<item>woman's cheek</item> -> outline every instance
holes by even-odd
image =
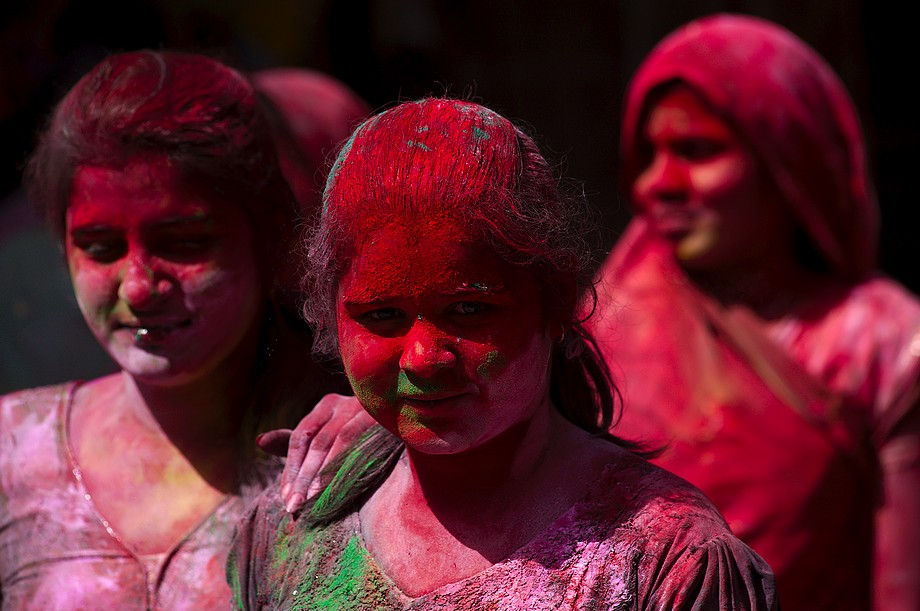
[[[96,323],[104,322],[114,308],[117,297],[118,284],[117,271],[108,268],[96,269],[76,263],[71,265],[71,280],[78,307],[88,321]]]
[[[474,358],[474,363],[477,363],[475,370],[478,378],[487,381],[500,375],[506,368],[509,362],[508,358],[497,349],[489,347],[480,351]]]
[[[524,325],[530,332],[517,334],[510,332],[495,343],[480,346],[475,356],[469,354],[470,362],[475,364],[476,377],[494,400],[499,397],[520,396],[524,389],[542,389],[548,380],[549,364],[552,346],[552,340],[544,333],[538,331],[539,327],[535,321],[533,329],[528,325]]]
[[[163,273],[165,277],[173,279],[185,296],[215,301],[220,301],[235,298],[239,299],[242,291],[252,291],[251,278],[255,273],[254,269],[238,268],[227,269],[207,263],[178,267]]]
[[[375,417],[386,405],[396,402],[398,375],[398,359],[393,366],[394,359],[385,342],[366,339],[360,329],[360,325],[346,322],[340,326],[340,352],[348,379],[356,396],[368,412]]]

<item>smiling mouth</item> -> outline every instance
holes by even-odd
[[[422,406],[431,406],[465,396],[469,393],[463,392],[455,392],[451,393],[436,393],[420,395],[409,395],[401,397],[405,402]]]
[[[150,345],[158,343],[164,340],[172,333],[178,330],[186,328],[191,325],[191,320],[183,320],[174,323],[164,324],[145,324],[141,323],[120,325],[118,329],[123,329],[129,332],[133,333],[133,341],[139,345]]]

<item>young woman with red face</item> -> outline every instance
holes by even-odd
[[[697,485],[722,510],[734,532],[767,560],[774,569],[783,609],[920,609],[920,443],[920,304],[898,284],[874,271],[877,212],[857,116],[845,89],[824,61],[795,36],[771,23],[742,16],[716,16],[688,24],[661,42],[640,67],[629,88],[622,135],[623,178],[638,213],[599,274],[600,304],[592,326],[605,357],[622,378],[625,406],[619,432],[667,449],[654,461]]]
[[[239,73],[206,57],[168,52],[140,52],[111,56],[88,73],[59,103],[30,165],[34,195],[61,236],[76,296],[90,329],[122,370],[113,376],[14,393],[0,400],[0,595],[4,608],[224,609],[230,598],[223,570],[232,532],[248,498],[260,490],[278,469],[255,455],[253,441],[258,430],[302,416],[324,393],[340,385],[310,359],[311,331],[294,323],[300,313],[286,311],[284,262],[291,250],[298,207],[279,170],[271,138],[255,90]]]
[[[605,609],[775,608],[770,568],[732,535],[708,501],[683,481],[651,465],[608,432],[614,421],[614,387],[577,315],[579,294],[590,287],[591,268],[582,211],[559,196],[553,175],[531,139],[498,114],[474,103],[444,99],[426,99],[399,105],[364,122],[345,145],[327,181],[321,222],[309,243],[306,314],[317,328],[317,348],[340,356],[356,396],[378,424],[321,476],[322,489],[298,515],[286,512],[277,486],[268,490],[243,520],[228,569],[240,608],[300,608]]]

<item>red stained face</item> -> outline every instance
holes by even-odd
[[[247,338],[257,331],[264,291],[260,282],[249,223],[244,211],[236,204],[214,203],[179,179],[178,171],[164,157],[131,161],[124,169],[91,166],[78,168],[66,219],[66,254],[79,305],[93,333],[119,365],[129,373],[150,383],[181,384],[218,370]]]
[[[365,408],[385,427],[415,449],[429,454],[451,454],[474,448],[549,407],[549,362],[552,343],[542,312],[539,287],[533,276],[501,260],[488,246],[469,237],[449,221],[419,224],[391,222],[367,233],[338,289],[337,318],[340,352],[351,384]]]
[[[676,256],[683,266],[696,270],[715,271],[725,266],[742,265],[765,255],[791,222],[773,183],[765,178],[756,160],[727,123],[707,108],[691,89],[678,87],[666,95],[651,111],[645,129],[645,137],[653,153],[649,163],[633,183],[633,197],[638,208],[650,222],[653,229],[674,245]]]

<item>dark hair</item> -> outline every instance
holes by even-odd
[[[276,280],[293,247],[297,214],[295,199],[281,174],[271,136],[257,96],[249,81],[239,72],[215,60],[201,55],[163,51],[141,51],[113,55],[102,61],[76,83],[55,108],[29,162],[26,173],[31,198],[42,211],[59,238],[63,238],[75,172],[80,165],[121,168],[134,159],[150,156],[166,156],[185,178],[213,191],[215,203],[229,202],[245,210],[253,228],[256,253],[269,290],[267,314],[263,326],[259,362],[254,373],[251,411],[241,433],[241,446],[247,450],[253,447],[253,431],[269,426],[264,420],[269,415],[289,424],[308,410],[326,391],[340,388],[340,384],[329,385],[330,375],[308,370],[316,365],[307,358],[313,334],[297,325],[276,294]]]
[[[357,128],[340,153],[328,179],[324,193],[322,218],[308,244],[305,315],[317,329],[316,350],[326,355],[336,351],[335,299],[339,280],[350,264],[362,231],[392,215],[425,215],[434,212],[477,233],[506,261],[535,275],[543,290],[544,309],[550,319],[567,321],[563,340],[553,345],[550,397],[563,416],[582,429],[635,450],[636,446],[609,434],[618,414],[619,393],[590,333],[584,328],[578,296],[586,296],[592,307],[596,297],[592,282],[595,258],[590,233],[597,228],[583,198],[562,197],[552,170],[531,138],[505,118],[482,105],[453,99],[428,98],[402,104],[375,116]],[[341,515],[373,489],[364,486],[368,482],[379,483],[387,475],[379,470],[396,463],[385,454],[401,452],[401,442],[379,443],[373,437],[390,435],[381,429],[364,440],[338,462],[353,467],[340,469],[330,484],[330,493],[311,506],[311,520],[324,523]]]

